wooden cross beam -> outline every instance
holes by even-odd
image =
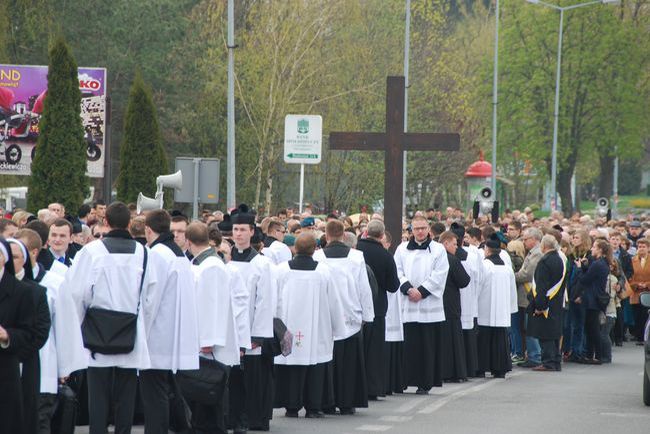
[[[453,133],[404,133],[405,94],[405,79],[401,76],[387,77],[386,107],[386,132],[382,133],[346,132],[331,132],[329,140],[330,150],[349,150],[384,151],[385,157],[384,202],[384,217],[386,228],[391,234],[393,238],[391,248],[393,252],[401,241],[402,227],[403,173],[403,151],[458,151],[460,146],[460,135]]]

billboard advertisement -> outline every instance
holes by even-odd
[[[39,123],[47,90],[47,66],[0,65],[0,174],[31,175],[31,161],[38,150],[36,144],[39,133]],[[104,177],[104,146],[106,135],[106,68],[78,68],[79,86],[81,93],[81,115],[87,147],[87,175],[91,177]]]

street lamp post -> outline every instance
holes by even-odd
[[[530,3],[545,6],[560,11],[560,19],[558,43],[557,64],[555,93],[554,116],[551,177],[551,208],[554,212],[557,208],[557,146],[559,115],[559,100],[560,90],[561,68],[562,43],[563,39],[563,26],[564,12],[566,11],[596,4],[614,4],[619,2],[619,0],[596,0],[569,6],[562,7],[539,0],[526,0]]]

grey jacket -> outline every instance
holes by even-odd
[[[515,275],[517,285],[518,305],[519,307],[526,308],[529,304],[527,296],[527,292],[524,285],[532,283],[537,265],[540,260],[543,256],[539,244],[530,251],[528,253],[524,260],[522,267]]]

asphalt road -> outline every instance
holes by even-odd
[[[627,342],[623,348],[614,348],[614,361],[611,365],[595,366],[565,364],[561,373],[540,373],[517,368],[503,379],[480,379],[461,384],[446,384],[443,388],[432,389],[429,396],[416,396],[411,389],[402,395],[395,395],[370,404],[369,409],[360,409],[354,416],[328,416],[322,419],[285,419],[283,410],[277,410],[271,423],[271,433],[317,433],[356,434],[373,432],[396,433],[499,433],[538,433],[542,434],[565,433],[610,433],[615,434],[650,433],[650,407],[644,407],[642,400],[642,347]],[[137,434],[144,432],[140,426],[132,431]],[[77,432],[86,433],[88,429],[80,428]]]

